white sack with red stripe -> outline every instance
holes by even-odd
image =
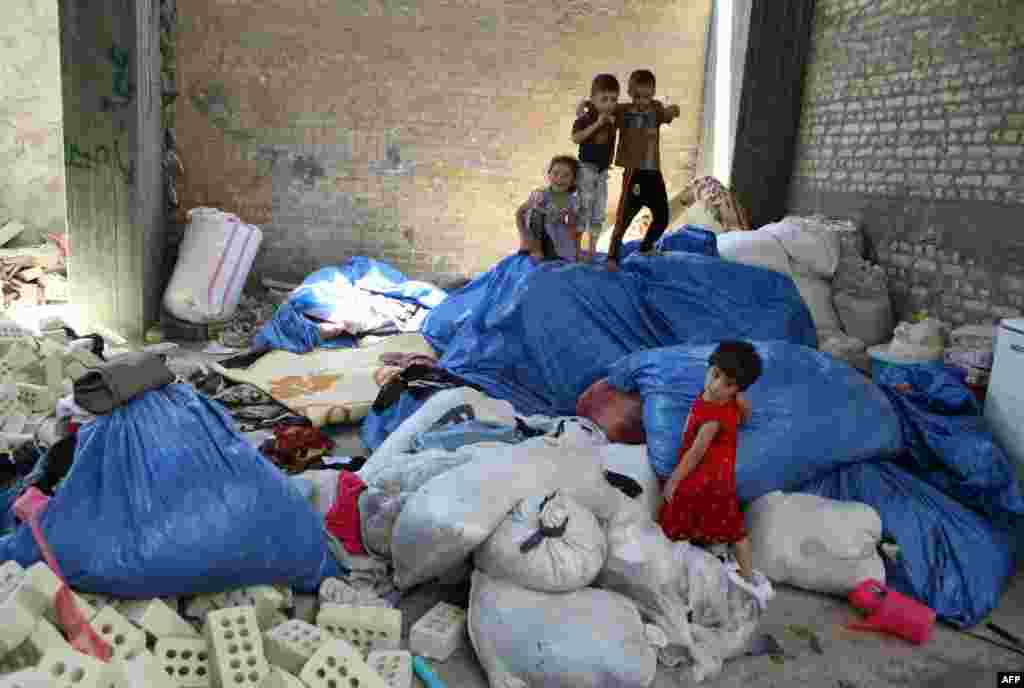
[[[258,227],[244,223],[235,215],[214,208],[200,207],[189,211],[189,223],[180,247],[177,263],[163,300],[164,309],[178,320],[201,324],[225,321],[232,317],[237,307],[245,284],[263,238],[262,233]]]

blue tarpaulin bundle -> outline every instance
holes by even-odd
[[[774,490],[789,490],[845,464],[896,456],[902,446],[899,419],[884,392],[847,364],[815,349],[782,341],[754,343],[763,362],[763,374],[744,394],[753,406],[750,422],[740,428],[736,465],[737,490],[740,500],[749,501]],[[608,375],[609,383],[622,391],[639,393],[644,401],[644,420],[649,458],[657,473],[666,480],[676,466],[688,412],[703,389],[708,360],[716,345],[676,346],[643,351],[624,358],[613,365]]]
[[[601,266],[549,262],[534,266],[527,256],[510,256],[431,311],[421,331],[442,355],[439,365],[496,398],[508,400],[523,414],[573,415],[578,396],[623,356],[646,349],[685,343],[700,344],[735,337],[785,340],[814,347],[816,336],[811,317],[791,279],[766,269],[727,262],[713,257],[681,252],[650,258],[634,255],[625,260],[617,273],[610,273]],[[373,449],[419,405],[406,398],[382,414],[370,413],[361,434],[367,447]]]
[[[421,328],[421,332],[438,353],[443,353],[467,319],[479,308],[493,302],[498,294],[514,291],[516,287],[536,266],[527,256],[515,255],[500,261],[497,265],[452,294],[430,312]],[[684,252],[713,257],[718,256],[715,234],[699,227],[688,225],[666,236],[659,242],[659,249],[668,252]],[[640,240],[623,244],[621,252],[623,260],[640,249]]]
[[[510,401],[522,414],[573,415],[578,397],[593,382],[606,375],[609,367],[623,356],[643,349],[687,343],[696,344],[715,342],[723,338],[780,339],[815,347],[817,337],[808,311],[790,278],[775,272],[689,253],[671,253],[653,259],[632,255],[615,274],[599,266],[558,263],[541,264],[522,279],[490,289],[444,349],[439,365],[477,386],[493,397]]]
[[[861,501],[874,507],[881,515],[884,535],[894,540],[901,550],[898,559],[886,561],[888,583],[898,590],[926,602],[942,618],[959,627],[973,627],[998,605],[999,599],[1013,573],[1021,550],[1020,534],[1024,521],[1024,499],[1013,475],[1012,463],[987,431],[972,394],[952,373],[929,366],[905,366],[883,369],[879,379],[901,419],[905,452],[895,460],[846,466],[829,475],[802,485],[798,490],[836,499]]]
[[[220,591],[252,585],[283,584],[312,593],[323,579],[341,571],[329,548],[322,519],[283,474],[240,435],[224,409],[186,385],[171,385],[148,393],[80,428],[73,467],[41,517],[42,530],[69,584],[76,589],[126,597],[147,598]],[[0,561],[12,559],[27,567],[42,558],[29,527],[24,525],[0,541]]]
[[[408,279],[400,272],[387,264],[361,256],[351,258],[343,267],[328,266],[310,274],[279,308],[272,319],[261,328],[254,339],[254,347],[258,349],[280,349],[302,354],[318,347],[331,348],[350,348],[356,346],[356,338],[347,335],[326,340],[321,337],[318,325],[305,316],[311,316],[324,320],[343,319],[346,308],[352,306],[351,301],[355,290],[417,304],[426,309],[434,308],[445,299],[446,293],[433,285]]]

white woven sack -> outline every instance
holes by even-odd
[[[726,260],[743,264],[761,267],[786,275],[790,275],[790,262],[789,257],[780,242],[770,234],[758,231],[752,231],[728,232],[717,236],[717,246],[720,257]]]
[[[805,304],[810,312],[816,330],[819,344],[830,338],[843,333],[842,326],[834,306],[831,282],[817,277],[800,274],[794,274],[792,278]]]
[[[841,253],[839,236],[833,232],[811,231],[796,223],[782,221],[763,226],[756,231],[767,233],[779,241],[792,262],[793,272],[798,272],[819,278],[829,280],[834,276],[839,262]]]
[[[528,590],[508,581],[496,580],[479,571],[473,571],[468,620],[470,638],[492,688],[647,688],[653,682],[657,667],[656,655],[636,605],[624,596],[610,591],[588,588],[568,593],[553,594]]]
[[[395,583],[401,589],[407,589],[438,576],[463,561],[490,536],[518,501],[561,488],[600,518],[607,518],[619,508],[619,492],[607,482],[598,448],[578,446],[579,438],[566,433],[558,437],[545,436],[529,439],[519,444],[490,447],[472,446],[478,458],[448,471],[430,480],[406,501],[395,524],[391,539],[391,551],[395,569]]]
[[[845,595],[865,579],[872,578],[885,582],[884,563],[877,551],[882,532],[881,520],[876,510],[864,503],[833,500],[815,495],[774,491],[755,500],[746,511],[745,518],[751,540],[754,567],[761,571],[773,581],[823,593]]]
[[[833,294],[833,304],[845,334],[862,341],[869,347],[888,342],[894,329],[892,309],[887,292],[871,296],[860,296],[846,291],[838,291]]]
[[[212,208],[195,208],[188,213],[190,221],[181,245],[177,262],[163,299],[164,308],[174,317],[184,321],[202,324],[227,320],[232,317],[237,307],[249,273],[262,241],[262,233],[259,228],[243,223],[237,216]]]
[[[557,491],[545,497],[536,496],[520,501],[494,532],[474,554],[475,567],[494,578],[508,580],[528,589],[546,592],[569,592],[588,586],[599,574],[605,562],[607,543],[603,529],[594,515],[571,498]]]

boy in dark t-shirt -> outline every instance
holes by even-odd
[[[573,142],[579,145],[578,159],[580,163],[576,183],[580,199],[579,232],[589,237],[588,259],[592,260],[596,250],[597,239],[605,223],[607,212],[607,196],[608,170],[611,165],[616,143],[615,113],[620,91],[619,83],[615,76],[608,74],[599,74],[593,79],[590,101],[594,106],[574,121],[571,137]]]
[[[608,270],[616,270],[623,236],[630,223],[644,205],[652,211],[653,219],[640,247],[641,253],[650,254],[667,227],[669,214],[667,190],[660,169],[660,125],[671,123],[681,113],[678,106],[667,107],[655,99],[655,75],[648,70],[637,70],[632,73],[629,80],[628,92],[632,99],[631,103],[618,105],[615,110],[615,124],[620,134],[614,164],[624,168],[623,182],[614,229],[608,255]],[[588,100],[580,105],[588,112],[596,109]]]

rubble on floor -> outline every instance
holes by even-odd
[[[346,686],[411,688],[414,669],[412,652],[443,661],[466,642],[465,611],[441,602],[413,626],[408,650],[402,649],[403,613],[356,580],[325,579],[318,596],[302,595],[285,586],[254,586],[195,596],[140,600],[76,591],[73,604],[99,639],[96,648],[85,652],[75,646],[61,616],[60,590],[65,585],[44,562],[25,570],[15,561],[0,562],[0,685],[19,687],[79,685],[92,687],[121,686],[128,688],[205,688],[211,685],[274,688]],[[455,613],[462,623],[448,621]],[[430,667],[421,663],[419,673]]]
[[[68,284],[64,258],[59,247],[53,244],[47,244],[40,246],[17,248],[0,248],[0,288],[3,294],[0,306],[4,309],[16,307],[36,306],[48,303],[62,303],[68,301]]]

